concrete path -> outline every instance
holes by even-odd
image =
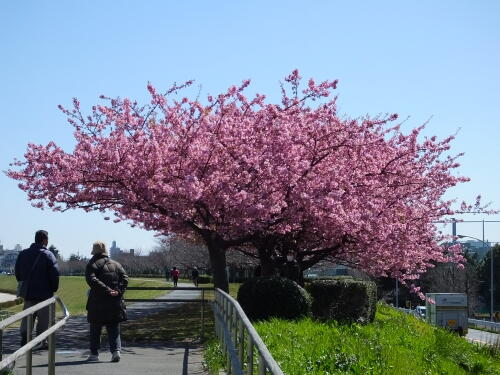
[[[121,375],[134,374],[168,375],[205,374],[202,364],[203,354],[203,349],[200,344],[195,342],[185,343],[172,342],[122,343],[122,360],[118,363],[110,363],[111,355],[107,348],[107,343],[102,342],[103,346],[100,352],[100,362],[94,363],[85,362],[88,355],[88,324],[84,316],[70,317],[65,327],[56,334],[57,345],[56,358],[56,374],[86,375],[91,374]],[[135,303],[126,307],[129,321],[136,320],[151,314],[178,306],[178,303]],[[47,374],[47,351],[33,353],[33,375]],[[12,352],[18,349],[19,336],[18,329],[6,331],[4,337],[4,355]],[[193,299],[198,296],[200,292],[194,291],[175,290],[159,298]],[[24,357],[17,361],[13,374],[20,375],[25,375],[25,361]],[[190,284],[179,284],[179,286],[193,286]]]
[[[15,300],[17,297],[15,295],[6,293],[0,293],[0,303],[7,302],[13,300]]]

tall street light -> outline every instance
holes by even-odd
[[[490,320],[493,321],[494,319],[494,260],[493,247],[489,244],[484,241],[474,237],[465,235],[457,235],[457,237],[462,238],[470,238],[481,242],[485,245],[490,249],[490,304]]]

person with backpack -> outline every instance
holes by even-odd
[[[119,362],[121,358],[121,350],[120,323],[127,320],[126,308],[123,300],[123,296],[128,284],[128,277],[120,263],[110,259],[107,252],[105,244],[101,242],[94,242],[91,254],[93,255],[86,267],[85,275],[87,284],[90,286],[86,308],[88,313],[86,318],[90,324],[90,354],[87,360],[95,362],[99,360],[100,339],[102,327],[105,326],[108,334],[109,349],[112,355],[111,362]]]
[[[35,242],[28,248],[20,252],[16,260],[15,267],[15,275],[18,282],[18,296],[24,298],[24,304],[23,309],[25,310],[52,297],[58,289],[59,283],[59,272],[57,260],[53,254],[47,249],[48,241],[48,232],[44,230],[40,230],[35,233]],[[37,311],[34,316],[37,320],[36,331],[37,337],[48,329],[49,321],[49,306]],[[20,326],[21,340],[21,347],[27,343],[27,318],[23,318]],[[47,339],[35,346],[34,350],[48,349]]]

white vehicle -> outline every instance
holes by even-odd
[[[418,306],[415,308],[415,312],[416,316],[422,319],[425,319],[426,317],[426,307],[424,306]]]
[[[426,300],[426,319],[428,323],[456,331],[461,335],[466,335],[468,330],[467,296],[466,294],[460,293],[428,293],[425,298],[435,300],[433,304]]]

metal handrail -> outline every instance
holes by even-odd
[[[31,375],[32,371],[32,349],[43,341],[48,338],[48,375],[55,375],[55,332],[65,325],[70,315],[67,308],[59,296],[54,296],[6,319],[0,322],[0,370],[4,369],[15,362],[20,357],[26,354],[26,374]],[[3,332],[5,328],[23,318],[27,318],[27,343],[15,352],[9,355],[6,359],[2,360],[3,336]],[[33,315],[38,311],[48,306],[49,308],[49,328],[34,339],[32,337]],[[63,318],[56,323],[55,320],[55,303],[59,304],[63,313]]]
[[[228,375],[234,374],[237,375],[253,375],[254,371],[254,348],[258,349],[256,357],[259,375],[265,375],[268,370],[273,375],[284,375],[279,366],[272,356],[264,343],[237,301],[228,294],[217,288],[215,292],[214,310],[216,329],[216,333],[223,348],[227,356],[226,370]]]

